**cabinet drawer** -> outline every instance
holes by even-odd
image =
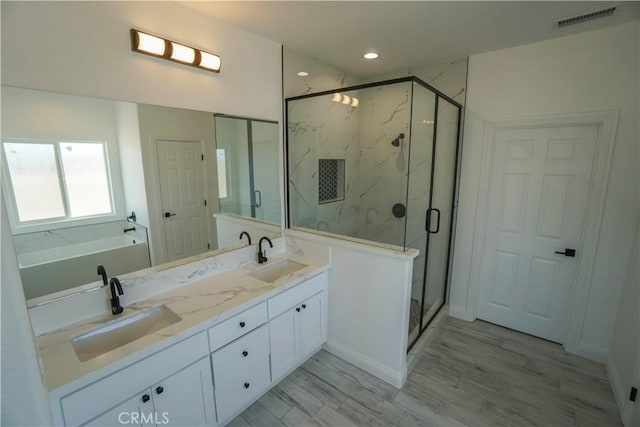
[[[327,273],[325,272],[310,279],[295,287],[288,290],[268,300],[269,319],[273,319],[285,311],[304,300],[326,289],[327,283]]]
[[[269,358],[266,357],[255,362],[233,378],[226,382],[219,382],[214,379],[215,385],[215,396],[219,424],[225,422],[241,408],[263,393],[268,387],[270,383]]]
[[[215,384],[222,384],[230,382],[235,378],[240,378],[244,372],[248,371],[250,367],[269,357],[269,337],[268,324],[261,327],[218,350],[211,355],[212,361],[214,380]]]
[[[268,320],[267,315],[267,307],[265,301],[231,318],[226,320],[219,324],[212,327],[208,330],[209,337],[210,351],[214,351],[250,331],[263,324]]]
[[[84,423],[107,410],[121,403],[122,399],[135,394],[155,383],[159,379],[158,366],[162,367],[163,371],[169,374],[177,371],[207,355],[207,338],[204,331],[158,352],[127,367],[62,398],[61,403],[66,425],[70,426]]]

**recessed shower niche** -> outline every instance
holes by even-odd
[[[409,324],[409,342],[412,346],[445,301],[451,237],[461,106],[416,77],[403,78],[293,97],[286,100],[287,137],[286,142],[288,195],[287,221],[290,228],[313,232],[331,233],[336,238],[355,238],[368,241],[373,245],[393,245],[400,250],[417,249],[421,252],[414,262]],[[359,102],[336,102],[338,98]]]
[[[344,200],[344,186],[345,164],[344,159],[318,159],[318,203],[321,204],[335,202]]]

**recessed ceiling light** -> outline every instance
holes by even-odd
[[[363,55],[363,57],[366,59],[375,59],[379,57],[378,53],[374,52],[368,52]]]
[[[309,75],[309,73],[304,71],[301,71],[297,73],[298,76],[305,77]]]

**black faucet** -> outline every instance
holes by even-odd
[[[97,268],[97,274],[102,276],[103,286],[108,286],[108,280],[106,271],[103,265],[98,265]]]
[[[249,247],[252,243],[251,238],[248,232],[244,231],[243,230],[240,234],[239,239],[242,240],[243,236],[246,236],[248,241],[248,243]]]
[[[111,307],[113,315],[121,314],[124,309],[120,304],[118,295],[122,295],[124,293],[120,282],[117,278],[113,277],[110,281],[111,299]],[[118,294],[116,296],[116,287]]]
[[[262,244],[265,239],[269,244],[272,249],[273,245],[271,241],[268,237],[263,237],[259,240],[258,253],[258,263],[263,264],[261,263],[265,263],[269,260],[266,256],[266,249],[264,252],[262,249]]]

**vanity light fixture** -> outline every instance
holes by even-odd
[[[305,77],[309,75],[309,73],[304,71],[301,71],[296,74],[301,77]]]
[[[375,52],[371,51],[366,53],[362,56],[366,59],[375,59],[379,57],[379,54]]]
[[[135,29],[131,29],[131,45],[133,51],[161,58],[214,72],[220,72],[221,64],[221,60],[219,56],[169,40],[140,31]]]

